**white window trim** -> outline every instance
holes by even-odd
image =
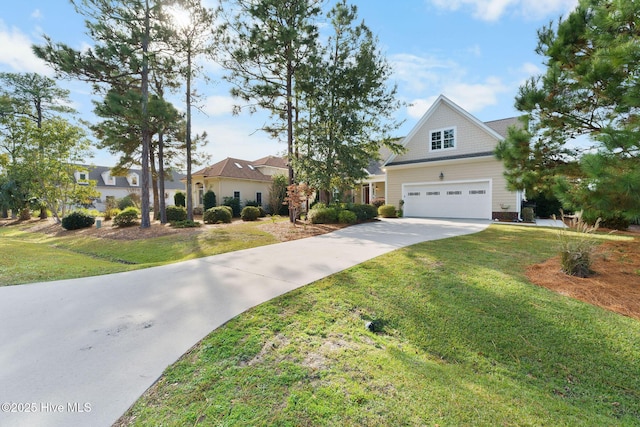
[[[116,178],[113,176],[111,176],[109,171],[106,171],[101,174],[102,176],[103,181],[105,185],[114,186],[116,185]]]
[[[448,126],[442,128],[430,130],[428,136],[429,134],[428,144],[429,152],[440,152],[445,151],[456,150],[458,146],[457,126]],[[443,136],[445,131],[450,131],[448,130],[452,130],[454,135],[454,146],[446,148],[434,149],[432,147],[432,137],[434,133],[441,132]],[[444,144],[444,137],[442,143]]]
[[[134,186],[136,187],[140,186],[140,178],[138,174],[136,173],[131,173],[127,176],[127,180],[130,186]],[[135,184],[134,182],[135,180]]]

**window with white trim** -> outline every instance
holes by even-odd
[[[455,138],[455,128],[445,128],[431,131],[431,141],[430,139],[431,147],[431,151],[453,149],[456,147]]]

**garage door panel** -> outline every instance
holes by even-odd
[[[404,185],[404,211],[406,216],[423,217],[464,218],[474,218],[491,219],[491,208],[490,185],[489,181],[478,181],[480,182],[424,184]]]

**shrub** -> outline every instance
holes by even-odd
[[[211,191],[213,190],[209,190],[204,194],[203,198],[204,210],[205,211],[216,206],[216,197],[215,192]]]
[[[122,211],[129,207],[137,207],[139,202],[140,196],[132,194],[130,194],[118,200],[118,208]]]
[[[228,206],[232,208],[232,213],[233,217],[239,217],[241,213],[240,200],[233,197],[224,197],[223,201],[223,205]]]
[[[134,207],[128,207],[118,214],[113,220],[113,225],[120,227],[126,227],[134,225],[138,223],[139,210]]]
[[[72,230],[91,227],[95,222],[95,218],[83,212],[75,211],[68,215],[63,218],[61,222],[63,227],[67,230]]]
[[[601,220],[600,226],[615,230],[620,230],[622,231],[627,230],[631,222],[623,216],[621,212],[617,211],[585,211],[583,215],[583,219],[586,223],[591,224],[595,224],[599,217]]]
[[[121,210],[117,208],[109,208],[107,209],[106,209],[103,216],[104,216],[104,220],[107,221],[112,219],[116,216],[121,212]]]
[[[599,227],[600,220],[598,219],[593,226],[590,225],[583,220],[582,211],[576,213],[575,217],[570,222],[569,229],[574,232],[570,233],[564,228],[559,231],[558,235],[560,244],[561,268],[563,272],[570,275],[580,277],[587,277],[591,275],[592,255],[597,244],[592,235]],[[562,213],[563,223],[565,219]]]
[[[344,224],[353,224],[357,222],[357,214],[349,210],[343,210],[338,213],[338,219],[339,223]]]
[[[203,224],[198,221],[188,220],[179,220],[181,221],[176,221],[171,223],[171,226],[175,228],[195,228],[203,226],[201,225]]]
[[[257,220],[260,215],[260,210],[258,207],[252,206],[247,206],[242,209],[241,215],[241,219],[244,221],[253,221]]]
[[[186,196],[184,192],[178,191],[177,191],[174,196],[174,204],[177,206],[186,206]]]
[[[373,219],[378,216],[378,209],[374,206],[370,204],[354,204],[347,207],[348,210],[355,213],[358,221],[365,221]]]
[[[383,197],[378,197],[380,198],[375,198],[371,201],[371,205],[375,206],[377,208],[385,204],[385,198]]]
[[[185,207],[181,206],[177,206],[167,206],[166,211],[167,221],[172,223],[178,221],[183,221],[187,219],[187,212]]]
[[[230,208],[226,206],[217,207],[211,208],[204,212],[203,218],[204,222],[208,224],[225,223],[231,223],[232,216]]]
[[[312,209],[308,212],[307,219],[313,224],[323,224],[338,223],[338,209],[334,208],[321,207]]]
[[[395,206],[393,205],[383,205],[378,208],[378,215],[384,218],[396,218],[397,216],[397,211]]]
[[[523,221],[531,223],[534,222],[534,211],[532,207],[526,207],[522,209],[522,213]]]

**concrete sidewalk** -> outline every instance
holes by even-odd
[[[304,285],[396,249],[416,243],[478,232],[489,226],[489,221],[457,220],[436,220],[404,218],[357,225],[325,235],[153,268],[103,276],[0,288],[0,426],[111,426],[162,373],[164,369],[210,332],[247,309]]]

